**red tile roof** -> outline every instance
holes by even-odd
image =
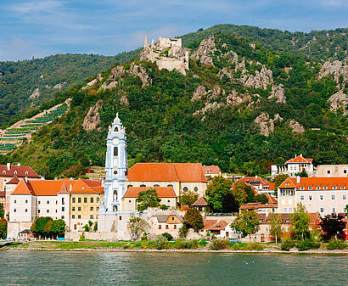
[[[241,205],[240,208],[242,210],[255,210],[265,208],[277,208],[278,204],[264,204],[256,202],[257,203],[249,203]]]
[[[285,164],[298,163],[305,163],[309,164],[313,162],[313,159],[311,158],[304,158],[301,153],[300,155],[296,156],[293,158],[287,161]]]
[[[213,174],[221,174],[221,170],[219,166],[215,165],[211,165],[209,166],[203,166],[204,172],[206,175]]]
[[[99,194],[103,193],[103,189],[100,182],[99,183],[94,181],[88,180],[84,180],[80,179],[76,180],[63,179],[61,180],[29,180],[27,181],[21,180],[11,195],[24,195],[31,194],[35,196],[55,196],[60,193],[83,194]]]
[[[155,189],[156,192],[158,197],[161,198],[176,198],[176,195],[173,189],[173,187],[128,187],[128,188],[125,194],[124,193],[124,198],[138,198],[139,194],[150,189]]]
[[[202,229],[206,230],[215,231],[224,230],[228,224],[226,221],[222,220],[215,220],[205,219],[204,222],[204,228]]]
[[[208,204],[205,198],[204,197],[200,197],[191,205],[193,206],[200,207],[204,207],[208,206]]]
[[[258,186],[262,185],[265,189],[265,187],[269,190],[275,190],[275,184],[261,177],[257,176],[253,177],[244,177],[238,180],[237,182],[242,182],[248,184],[252,186]]]
[[[31,178],[40,178],[40,176],[29,166],[25,166],[9,165],[9,169],[7,165],[0,165],[0,177],[18,177],[22,178],[26,177]]]
[[[129,169],[128,176],[128,180],[131,182],[206,182],[203,166],[199,163],[137,163]]]
[[[297,178],[287,178],[280,186],[280,188],[295,188],[298,190],[340,190],[345,189],[343,190],[348,190],[348,177],[300,177],[298,183]]]
[[[13,177],[11,180],[6,183],[7,184],[18,184],[20,180],[19,181],[18,177]]]

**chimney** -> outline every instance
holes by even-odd
[[[9,171],[11,167],[11,163],[7,163],[7,170]]]
[[[301,177],[299,176],[297,176],[296,179],[297,184],[299,184],[301,179]]]

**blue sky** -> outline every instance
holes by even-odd
[[[343,27],[348,27],[348,0],[160,0],[13,0],[0,0],[0,60],[14,60],[45,56],[60,53],[89,53],[111,55],[136,48],[142,45],[144,34],[147,33],[149,38],[155,38],[159,36],[175,36],[194,31],[217,24],[243,24],[274,28],[293,31],[305,31]]]

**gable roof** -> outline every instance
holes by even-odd
[[[150,189],[155,189],[156,192],[158,197],[161,198],[176,198],[176,195],[174,191],[173,187],[128,187],[128,188],[125,194],[124,193],[124,198],[138,198],[139,194]]]
[[[31,178],[40,178],[40,176],[29,166],[6,165],[0,165],[0,177],[18,177],[22,178],[26,177]]]
[[[286,188],[296,188],[296,186],[294,182],[291,178],[287,177],[289,178],[287,178],[280,184],[279,188],[283,189]]]
[[[236,182],[242,182],[248,184],[252,186],[258,186],[262,185],[264,187],[268,187],[268,190],[275,190],[275,185],[273,182],[269,182],[269,181],[263,178],[258,176],[253,176],[255,177],[245,177],[241,178]]]
[[[205,182],[207,181],[205,177],[204,170],[202,164],[198,163],[137,163],[129,169],[128,174],[128,180],[131,182]]]
[[[200,207],[204,207],[208,206],[208,204],[205,198],[204,197],[200,197],[191,205],[193,206]]]
[[[205,220],[204,221],[204,230],[216,231],[220,230],[224,230],[228,224],[225,220],[213,220],[207,219]]]
[[[298,163],[302,163],[309,164],[313,162],[313,159],[311,158],[304,158],[302,154],[301,154],[297,156],[296,156],[293,158],[288,160],[285,164]]]
[[[204,172],[206,175],[213,174],[220,174],[221,172],[221,170],[219,166],[215,165],[211,165],[207,166],[203,166]]]
[[[12,179],[5,184],[18,184],[20,180],[19,180],[17,176],[13,177]]]

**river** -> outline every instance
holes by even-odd
[[[255,254],[185,253],[147,253],[75,252],[4,251],[0,251],[0,285],[117,285],[125,286],[130,285],[199,285],[203,286],[208,285],[311,285],[348,285],[348,256],[291,255]]]

